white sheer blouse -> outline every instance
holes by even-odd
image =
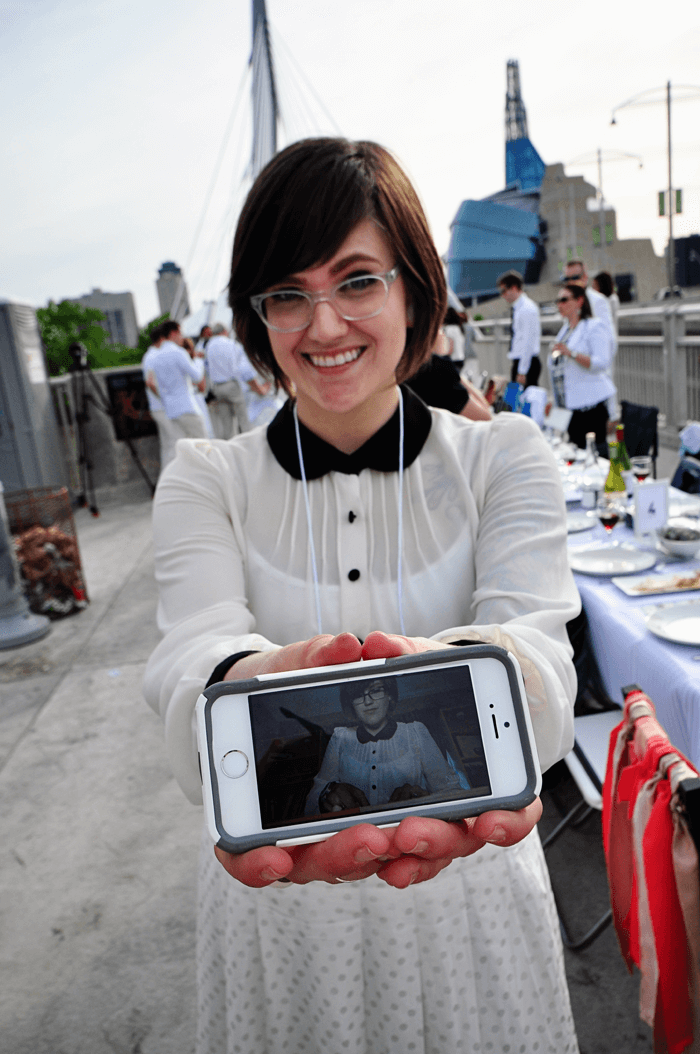
[[[556,465],[535,424],[520,415],[502,414],[490,422],[476,423],[434,408],[430,433],[419,455],[404,472],[402,554],[397,551],[398,474],[365,468],[354,476],[332,471],[308,482],[312,526],[319,571],[323,633],[351,632],[362,638],[375,629],[399,633],[397,560],[402,559],[402,607],[407,635],[431,636],[446,643],[466,637],[491,641],[512,650],[523,670],[542,767],[547,768],[572,748],[575,677],[565,626],[581,605],[567,561],[565,505]],[[144,686],[148,702],[164,718],[168,751],[175,776],[191,801],[202,800],[193,730],[193,705],[216,665],[228,656],[247,649],[268,650],[312,636],[318,632],[309,551],[309,530],[301,485],[277,461],[261,428],[227,441],[183,440],[159,484],[154,507],[155,563],[160,592],[158,623],[165,636],[149,660]]]

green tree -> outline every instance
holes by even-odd
[[[36,313],[42,337],[46,350],[49,373],[54,376],[68,373],[73,363],[68,350],[71,344],[78,341],[84,345],[88,354],[88,365],[94,369],[139,364],[150,343],[150,334],[154,327],[167,319],[167,314],[154,320],[140,331],[137,348],[130,348],[120,344],[110,344],[107,332],[100,323],[105,320],[105,315],[97,309],[84,307],[70,301],[63,301],[58,304],[50,301],[46,308],[39,308]]]

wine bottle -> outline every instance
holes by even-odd
[[[605,493],[625,493],[627,488],[621,470],[617,441],[609,442],[610,460],[610,465],[608,474],[604,486]]]
[[[631,469],[631,465],[624,437],[624,425],[620,423],[616,425],[616,438],[618,446],[618,458],[620,465],[620,471],[625,484],[628,497],[631,498],[633,490],[634,481],[634,477]]]
[[[603,474],[598,464],[598,458],[595,440],[595,433],[589,431],[586,435],[586,455],[582,471],[580,488],[581,494],[581,504],[583,508],[590,509],[595,508],[597,500],[604,488],[604,481]]]

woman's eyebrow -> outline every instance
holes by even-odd
[[[331,269],[331,274],[336,275],[352,264],[361,263],[383,267],[383,262],[370,254],[359,251],[354,253],[349,254],[336,262]],[[303,276],[299,274],[293,274],[285,277],[273,284],[280,289],[284,285],[303,286]]]

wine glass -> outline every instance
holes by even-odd
[[[604,494],[598,500],[596,504],[596,513],[599,520],[603,526],[606,532],[606,537],[610,536],[615,526],[622,520],[624,521],[626,514],[626,506],[624,500],[624,494]]]
[[[651,472],[652,462],[652,458],[648,455],[631,457],[630,461],[631,469],[638,482],[643,482],[647,479]]]

